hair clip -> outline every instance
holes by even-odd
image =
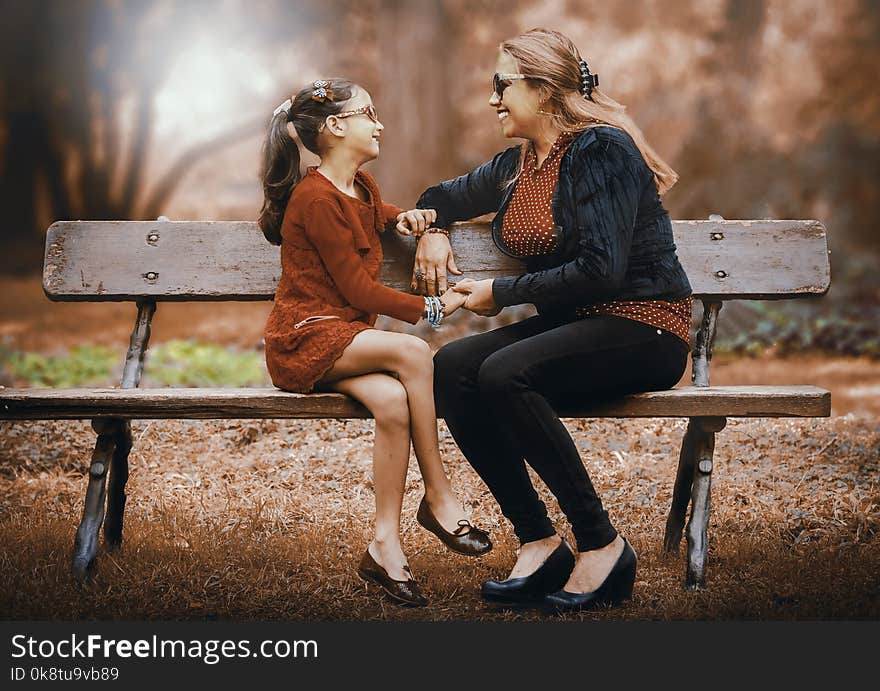
[[[291,107],[292,103],[291,99],[289,97],[285,102],[278,106],[273,112],[273,117],[277,116],[279,113],[283,112],[288,113]]]
[[[591,74],[587,63],[583,60],[579,60],[580,74],[580,88],[579,90],[585,98],[589,98],[593,89],[599,85],[599,74]]]
[[[330,84],[328,80],[318,80],[313,83],[314,88],[312,92],[311,98],[316,101],[322,103],[327,100],[333,101],[333,92],[328,88]]]

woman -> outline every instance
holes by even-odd
[[[534,29],[501,44],[489,105],[496,110],[504,136],[525,139],[469,173],[426,190],[416,206],[437,211],[436,227],[495,211],[493,237],[500,250],[525,261],[526,274],[491,280],[462,279],[454,289],[469,294],[464,306],[477,314],[494,315],[504,306],[534,303],[538,316],[447,344],[435,354],[435,398],[460,449],[491,490],[522,544],[517,560],[507,580],[484,582],[481,593],[486,600],[512,604],[541,604],[557,612],[618,604],[632,595],[637,555],[611,524],[571,438],[553,409],[569,400],[580,405],[628,393],[670,388],[678,382],[687,366],[692,289],[676,255],[670,219],[659,198],[678,179],[676,173],[659,158],[621,106],[597,89],[598,81],[569,39],[554,30]],[[447,237],[433,232],[420,238],[414,274],[422,289],[446,288],[446,270],[457,273]],[[576,556],[555,530],[528,477],[527,461],[556,497],[571,524],[577,547]]]

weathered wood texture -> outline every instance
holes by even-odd
[[[209,222],[59,221],[48,229],[42,286],[50,299],[62,301],[90,300],[271,300],[280,277],[279,248],[266,243],[255,222]],[[696,298],[723,300],[740,298],[771,299],[825,294],[831,281],[825,227],[816,220],[727,221],[677,221],[673,223],[678,255],[691,281]],[[488,223],[454,223],[450,232],[457,263],[467,277],[482,279],[522,273],[522,264],[502,254],[493,244]],[[390,232],[382,236],[385,255],[383,282],[400,290],[408,291],[415,240]]]
[[[146,389],[0,389],[0,419],[77,419],[109,417],[178,419],[264,418],[371,418],[368,411],[349,397],[338,394],[295,394],[268,388],[157,388]],[[581,410],[559,410],[561,417],[695,417],[715,416],[738,417],[826,417],[830,415],[830,392],[813,386],[744,386],[702,387],[684,386],[672,390],[631,395],[603,405]]]
[[[691,496],[691,513],[687,528],[688,560],[686,579],[686,589],[694,590],[704,586],[708,553],[708,527],[710,512],[710,501],[715,435],[725,427],[726,419],[722,417],[705,417],[690,420],[689,427],[696,422],[697,434],[689,438],[694,447],[689,454],[693,460]],[[670,544],[670,536],[666,535],[665,544]]]
[[[718,319],[723,303],[718,301],[707,301],[703,301],[703,314],[700,327],[697,332],[695,345],[692,352],[692,381],[695,386],[710,386],[710,380],[709,372]]]
[[[113,458],[117,444],[117,437],[122,420],[108,419],[93,420],[92,427],[99,436],[90,462],[88,482],[82,518],[76,533],[72,558],[72,571],[77,581],[83,581],[87,578],[97,553],[100,528],[104,520],[106,499],[106,475]]]

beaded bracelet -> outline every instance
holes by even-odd
[[[444,235],[448,238],[449,237],[449,233],[447,229],[441,228],[432,227],[427,229],[421,233],[415,234],[415,237],[420,238],[424,235],[434,233],[440,233]]]

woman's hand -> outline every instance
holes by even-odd
[[[489,317],[497,315],[503,309],[495,303],[492,291],[492,287],[493,279],[487,279],[479,281],[467,278],[460,281],[454,286],[452,290],[463,293],[468,293],[463,307],[479,315]]]
[[[411,290],[424,295],[438,295],[448,290],[447,271],[455,276],[463,274],[456,266],[448,238],[443,233],[430,233],[422,236],[419,240],[415,257],[413,273],[411,283]]]
[[[397,222],[396,229],[399,234],[408,236],[414,234],[418,236],[422,235],[427,228],[436,220],[437,216],[435,209],[414,209],[403,212],[397,216]]]

